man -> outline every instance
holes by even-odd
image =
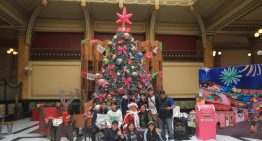
[[[116,120],[117,122],[118,120],[119,128],[122,124],[123,120],[122,116],[122,112],[118,109],[118,106],[116,101],[112,101],[111,104],[111,111],[110,109],[107,113],[107,125],[110,129],[112,121]]]
[[[158,110],[160,120],[159,123],[160,129],[162,130],[161,134],[163,139],[166,140],[165,135],[166,137],[166,130],[168,133],[169,139],[173,139],[174,138],[173,135],[174,135],[172,130],[173,112],[173,108],[175,108],[174,102],[173,99],[168,97],[165,93],[165,91],[160,91],[160,96]]]
[[[153,88],[149,88],[148,91],[148,97],[147,101],[148,103],[147,107],[148,105],[148,111],[149,109],[152,115],[153,121],[155,122],[155,126],[158,127],[158,114],[157,110],[159,98],[158,95],[154,94],[154,92]]]
[[[111,128],[109,128],[105,129],[103,140],[104,141],[125,141],[125,137],[124,136],[121,132],[118,127],[118,123],[115,119],[112,123],[112,124]]]
[[[100,131],[102,131],[105,127],[106,129],[106,115],[108,111],[107,106],[106,108],[107,104],[105,101],[101,103],[101,107],[94,112],[92,122],[91,137],[92,141],[96,141],[96,134]]]

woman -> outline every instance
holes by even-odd
[[[147,105],[142,105],[139,114],[138,112],[140,120],[140,125],[141,129],[139,129],[143,132],[147,129],[148,125],[148,123],[152,121],[152,117],[150,113],[150,112],[147,111],[146,106]]]
[[[125,137],[126,141],[142,141],[142,136],[136,129],[134,123],[130,122],[127,126],[127,134],[126,132]]]
[[[156,129],[154,125],[154,122],[149,122],[148,124],[148,128],[144,133],[144,141],[162,141],[162,140],[159,129]]]

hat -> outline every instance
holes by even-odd
[[[148,124],[148,125],[153,124],[154,126],[154,122],[153,121],[149,121]]]
[[[136,106],[137,109],[138,107],[138,106],[135,102],[131,102],[128,104],[128,108],[130,108],[132,106]]]
[[[118,124],[118,122],[119,121],[115,120],[113,121],[112,122],[112,126],[114,124]]]

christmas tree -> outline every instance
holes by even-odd
[[[133,24],[129,20],[132,16],[132,14],[126,14],[126,9],[124,6],[122,14],[116,13],[119,18],[115,23],[121,23],[122,25],[117,31],[116,35],[114,35],[113,39],[108,43],[109,51],[104,55],[102,71],[98,81],[96,90],[98,95],[101,99],[106,97],[106,95],[110,94],[119,99],[124,95],[128,95],[145,93],[145,90],[153,87],[151,83],[151,75],[146,72],[143,68],[143,59],[144,53],[137,51],[137,44],[131,34],[131,30],[124,25],[129,24]]]

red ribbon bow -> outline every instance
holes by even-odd
[[[104,92],[103,94],[98,94],[100,95],[96,98],[100,101],[100,104],[106,96],[106,94]]]
[[[122,78],[122,80],[124,84],[124,85],[128,86],[129,89],[129,84],[132,80],[130,77],[128,78]]]
[[[146,75],[144,74],[140,74],[141,81],[145,84],[146,82]]]
[[[121,47],[118,47],[118,55],[123,54],[121,53],[127,54],[126,49],[127,51],[127,47],[125,46]]]
[[[108,73],[112,76],[113,75],[112,70],[114,69],[114,65],[111,65],[107,66],[106,70],[110,72]]]

